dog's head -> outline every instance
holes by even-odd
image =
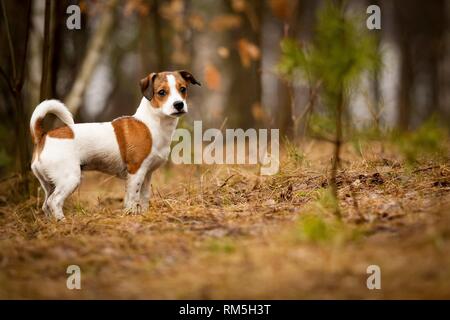
[[[188,112],[188,106],[186,101],[188,85],[193,84],[201,85],[190,72],[182,70],[183,71],[166,72],[152,73],[140,81],[141,91],[144,97],[150,101],[150,104],[156,111],[172,117],[178,117]]]

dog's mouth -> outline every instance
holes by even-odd
[[[170,115],[175,116],[177,116],[178,117],[188,112],[184,111],[177,111],[179,112],[175,112]]]

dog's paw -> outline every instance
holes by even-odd
[[[134,204],[130,204],[129,206],[125,207],[124,212],[127,214],[132,214],[139,215],[143,213],[143,209],[141,205],[142,204],[136,203]]]

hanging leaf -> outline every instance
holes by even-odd
[[[224,59],[228,58],[230,53],[228,48],[227,48],[223,46],[222,46],[217,49],[217,51],[218,55],[222,58]]]
[[[197,14],[191,14],[189,17],[189,24],[194,30],[199,31],[203,31],[205,27],[205,23],[204,19],[201,15]]]
[[[294,1],[289,2],[289,0],[269,0],[269,5],[271,9],[273,14],[280,19],[285,21],[289,20],[290,17],[293,11],[293,8],[292,8]]]
[[[231,4],[232,8],[235,12],[244,12],[247,8],[247,4],[245,0],[232,0]]]
[[[149,5],[142,0],[128,0],[125,5],[124,10],[124,14],[125,16],[129,16],[135,13],[136,13],[141,16],[147,16],[149,12]]]
[[[208,89],[217,91],[220,88],[221,84],[221,75],[217,68],[213,65],[213,64],[209,63],[205,65],[205,71],[204,78]]]
[[[251,112],[254,119],[259,122],[264,122],[269,118],[259,102],[256,102],[252,104],[251,108]]]
[[[171,58],[172,62],[178,65],[187,65],[190,59],[190,57],[189,53],[184,50],[183,51],[184,45],[184,43],[182,37],[178,34],[174,34],[171,42],[174,49],[171,55]]]
[[[258,60],[260,57],[260,50],[257,46],[246,39],[245,38],[241,38],[238,42],[238,50],[240,57],[242,65],[246,68],[250,67],[252,59],[253,61]]]
[[[238,15],[230,14],[223,14],[225,15],[220,15],[216,17],[211,20],[210,25],[211,29],[216,32],[220,32],[232,29],[234,29],[238,28],[241,24],[241,19]]]

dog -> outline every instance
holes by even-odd
[[[65,199],[79,186],[82,170],[97,170],[126,180],[126,193],[124,199],[124,208],[127,213],[140,214],[148,209],[150,195],[149,188],[152,173],[167,161],[170,151],[170,144],[180,116],[188,113],[187,90],[189,84],[201,85],[189,71],[182,71],[151,73],[139,82],[143,96],[135,114],[118,118],[110,122],[98,123],[74,123],[73,116],[63,103],[57,100],[46,100],[40,103],[33,112],[30,122],[30,128],[34,146],[31,168],[45,192],[45,198],[42,208],[45,214],[60,220],[64,219],[63,207]],[[46,132],[43,128],[43,120],[47,113],[52,113],[63,122],[64,126]]]

